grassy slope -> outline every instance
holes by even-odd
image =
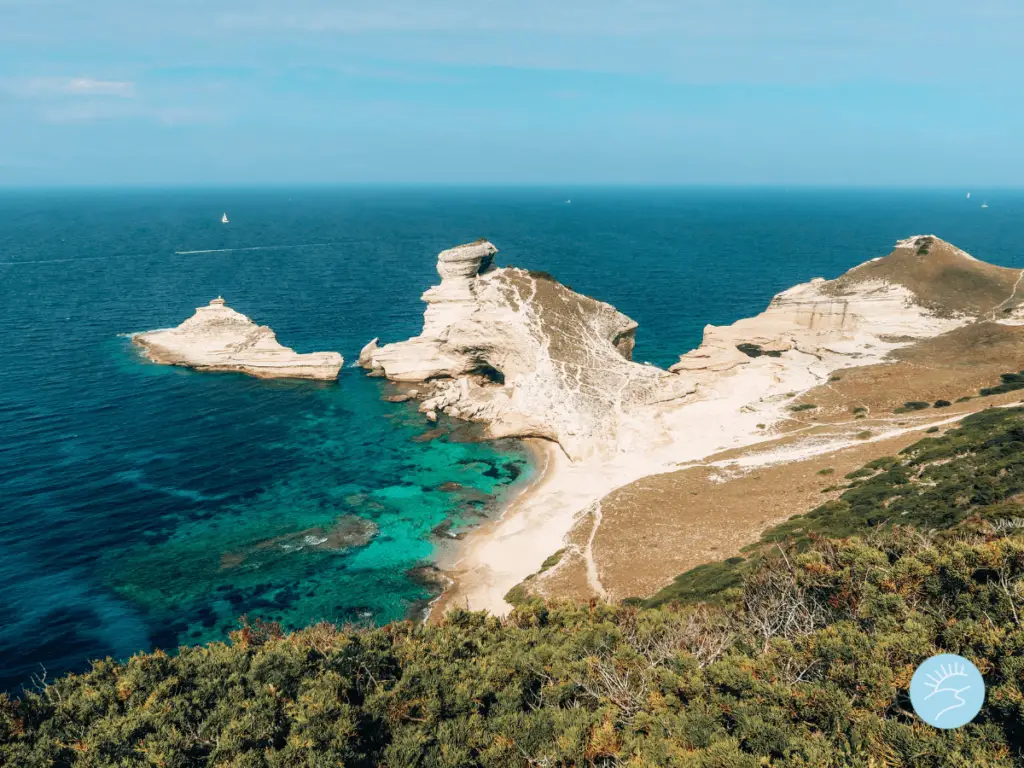
[[[879,458],[847,476],[850,483],[838,500],[821,505],[805,515],[798,515],[764,533],[760,542],[747,548],[748,559],[737,558],[698,567],[679,576],[676,581],[642,603],[652,607],[674,601],[706,600],[742,582],[743,575],[756,565],[758,558],[776,542],[790,540],[798,547],[808,547],[813,537],[845,537],[899,524],[913,526],[923,530],[948,529],[972,516],[979,520],[1002,517],[1024,517],[1024,508],[1015,498],[1024,491],[1024,408],[992,409],[965,418],[961,425],[940,437],[926,438],[905,449],[900,456]]]

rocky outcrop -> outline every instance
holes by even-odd
[[[778,357],[791,350],[829,361],[832,367],[875,361],[897,347],[932,337],[979,319],[1011,318],[1024,296],[1016,297],[1016,285],[1021,272],[978,261],[965,252],[933,236],[917,236],[898,242],[892,254],[861,264],[835,280],[817,278],[776,295],[765,312],[724,327],[706,326],[701,347],[685,354],[669,370],[679,373],[701,371],[720,372],[749,364],[763,354]]]
[[[147,356],[156,363],[186,366],[199,370],[243,372],[261,378],[295,378],[325,380],[336,379],[344,360],[337,352],[320,352],[301,354],[281,345],[270,327],[258,325],[244,315],[226,306],[223,298],[217,297],[206,306],[197,308],[194,315],[175,328],[152,331],[134,335],[132,341],[144,349]]]
[[[372,361],[373,355],[378,348],[378,338],[374,338],[362,348],[357,359],[357,365],[361,367],[368,368],[372,366]]]
[[[810,388],[841,368],[883,362],[892,351],[981,319],[1020,322],[1022,300],[1015,295],[1021,273],[979,261],[930,234],[900,241],[889,256],[868,261],[834,280],[817,278],[776,295],[765,312],[724,327],[707,326],[700,347],[685,354],[667,371],[630,361],[637,324],[607,304],[574,292],[546,274],[495,265],[496,248],[485,239],[439,253],[437,269],[442,282],[422,295],[427,304],[422,334],[406,341],[379,346],[375,339],[360,353],[360,364],[375,374],[400,382],[421,382],[421,409],[432,418],[439,412],[486,423],[489,436],[538,436],[554,440],[574,459],[642,450],[673,444],[695,428],[697,418],[708,436],[719,433],[725,445],[740,426],[722,421],[737,409],[762,411],[761,422],[771,419],[760,403],[778,395]],[[699,408],[676,407],[701,403]]]
[[[537,436],[557,441],[571,458],[582,458],[596,451],[617,450],[621,423],[643,405],[684,395],[678,378],[652,366],[641,365],[630,361],[636,323],[608,304],[574,292],[546,274],[494,265],[495,247],[485,239],[439,253],[437,270],[442,282],[422,295],[427,304],[422,334],[412,339],[375,348],[371,342],[361,356],[362,366],[396,381],[426,383],[421,410],[430,415],[442,410],[452,416],[486,423],[489,436]]]

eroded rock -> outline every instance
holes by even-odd
[[[488,437],[535,436],[557,441],[572,457],[581,457],[614,444],[619,418],[639,405],[681,396],[678,379],[652,366],[639,365],[630,360],[636,323],[608,304],[574,292],[545,274],[494,266],[495,247],[486,239],[440,252],[437,267],[442,282],[422,295],[427,306],[421,335],[369,351],[365,363],[372,370],[380,370],[391,380],[427,383],[421,410],[432,420],[438,412],[487,424]]]
[[[335,352],[319,352],[300,354],[280,344],[270,327],[258,325],[244,315],[226,306],[224,299],[217,297],[206,306],[198,308],[193,316],[174,328],[136,334],[131,340],[145,350],[147,357],[157,363],[185,366],[204,371],[228,371],[241,372],[262,378],[297,378],[323,380],[335,380],[343,363],[343,357]]]

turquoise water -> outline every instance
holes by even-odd
[[[415,613],[435,591],[409,570],[429,562],[446,539],[439,527],[465,528],[483,518],[532,471],[521,445],[473,443],[473,430],[445,422],[439,437],[411,405],[381,402],[390,385],[346,366],[336,384],[262,381],[235,374],[205,374],[143,362],[123,334],[177,324],[218,293],[300,351],[339,350],[351,362],[368,339],[397,340],[418,333],[422,319],[421,292],[436,282],[435,255],[444,248],[485,235],[501,249],[498,261],[549,271],[577,290],[611,302],[640,323],[636,358],[665,366],[699,342],[704,323],[726,323],[761,310],[773,293],[817,275],[833,276],[915,233],[933,232],[989,261],[1024,268],[1024,194],[990,191],[986,211],[959,192],[698,190],[279,189],[281,190],[0,192],[0,326],[4,331],[0,392],[0,636],[0,689],[16,687],[44,667],[50,675],[83,667],[89,658],[223,638],[243,613],[295,627],[318,620],[382,622]]]

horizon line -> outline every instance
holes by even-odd
[[[809,183],[789,182],[767,183],[743,182],[555,182],[455,182],[411,181],[379,182],[369,181],[325,182],[292,182],[260,181],[256,182],[134,182],[100,183],[83,182],[10,184],[0,183],[0,192],[41,191],[169,190],[174,189],[198,190],[314,189],[361,189],[365,188],[386,189],[473,189],[500,190],[504,189],[571,190],[597,189],[729,190],[754,189],[777,190],[824,190],[933,191],[1024,191],[1024,184],[898,184],[876,183]]]

